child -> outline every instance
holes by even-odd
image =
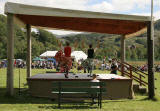
[[[94,74],[93,73],[91,82],[99,82],[101,81],[97,80],[97,76],[98,75]],[[96,95],[94,94],[90,95],[92,96],[92,101],[91,105],[95,104],[96,103],[95,98],[97,95],[96,93]],[[91,86],[91,88],[101,88],[98,86]]]

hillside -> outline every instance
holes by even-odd
[[[95,48],[99,43],[100,45],[98,46],[100,46],[97,52],[96,51],[97,58],[110,57],[115,57],[120,58],[120,35],[107,34],[91,33],[82,33],[80,34],[79,34],[71,36],[67,36],[67,35],[62,38],[72,43],[73,45],[76,41],[78,44],[78,49],[80,50],[84,50],[84,51],[88,48],[88,44],[91,44],[91,42],[94,46]],[[143,60],[147,58],[147,46],[146,35],[147,35],[146,33],[141,35],[140,36],[128,39],[126,39],[126,58],[129,60]],[[160,55],[160,47],[159,49],[160,43],[160,20],[157,20],[155,24],[155,58],[159,60],[160,60],[159,53]]]
[[[32,32],[32,57],[38,56],[42,53],[47,50],[59,50],[58,44],[57,41],[62,41],[63,46],[66,40],[70,42],[72,47],[76,47],[75,51],[76,50],[81,50],[86,51],[88,47],[88,44],[93,44],[93,47],[99,46],[99,47],[96,53],[96,58],[101,59],[105,57],[115,57],[120,58],[120,39],[119,35],[108,34],[92,33],[82,33],[74,35],[75,34],[59,36],[55,35],[50,32],[46,31],[47,30],[38,29],[38,31],[36,32]],[[146,34],[143,34],[138,37],[131,38],[126,40],[126,56],[128,60],[141,60],[146,59],[147,55],[146,48],[147,47],[146,40]],[[15,58],[19,58],[26,59],[26,32],[16,25],[15,26]],[[7,54],[6,55],[7,49],[7,41],[6,18],[4,15],[0,15],[0,59],[5,59]],[[160,60],[160,20],[158,20],[155,24],[155,55],[156,59]]]
[[[56,36],[49,32],[44,30],[39,29],[37,33],[36,32],[32,32],[31,34],[32,38],[32,57],[38,56],[42,53],[47,50],[58,50],[57,40]],[[14,51],[15,55],[15,58],[19,58],[26,59],[26,48],[27,50],[26,32],[16,25],[15,26],[15,47]],[[6,22],[6,17],[4,15],[0,15],[0,59],[5,59],[7,55],[6,53],[7,51],[7,35]]]

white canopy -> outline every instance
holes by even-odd
[[[78,63],[78,60],[83,59],[83,60],[87,59],[87,55],[82,51],[73,51],[71,54],[72,58],[73,56]],[[54,57],[57,52],[58,51],[47,51],[43,53],[39,56],[42,57]]]
[[[47,51],[43,53],[39,56],[42,57],[54,57],[55,55],[58,51]]]
[[[83,60],[87,59],[87,55],[82,51],[73,51],[71,54],[72,58],[73,56],[78,63],[78,60],[83,59]]]

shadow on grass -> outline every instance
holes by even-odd
[[[130,100],[106,100],[104,101],[103,102],[103,103],[107,103],[114,102],[128,102]]]
[[[61,105],[61,108],[58,108],[57,104],[56,106],[40,106],[37,108],[45,109],[43,110],[52,109],[94,109],[99,107],[86,105],[82,104],[84,105],[80,104],[76,105],[71,104],[73,105],[70,105],[66,104],[68,105],[64,104],[66,105]]]
[[[151,99],[147,97],[140,99],[129,99],[115,100],[107,100],[102,102],[104,103],[117,102],[118,103],[119,102],[123,102],[136,101],[149,101],[158,102],[159,101],[159,97],[155,97],[152,99]]]
[[[13,97],[7,96],[6,93],[6,88],[0,88],[0,104],[54,104],[56,103],[50,100],[52,99],[46,98],[32,97],[33,96],[29,95],[28,90],[26,90],[22,91],[19,95],[19,90],[17,89],[14,90],[15,94]]]
[[[19,90],[17,89],[15,89],[15,95],[12,97],[6,95],[6,88],[0,88],[0,104],[41,104],[45,105],[45,104],[49,105],[50,104],[54,106],[54,105],[57,106],[57,101],[53,99],[50,98],[34,97],[30,95],[29,96],[28,90],[26,90],[20,93],[20,96],[19,94]],[[84,101],[74,101],[74,102],[70,100],[68,100],[72,103],[71,104],[83,105],[83,106],[87,104],[84,104]],[[85,107],[87,107],[86,105]]]
[[[140,100],[140,101],[144,101],[149,100],[156,102],[160,100],[158,99],[160,98],[156,97],[151,98],[147,97],[145,98]]]
[[[18,89],[15,89],[15,95],[12,97],[10,97],[6,96],[6,88],[0,88],[0,104],[45,104],[49,105],[50,104],[54,106],[58,104],[57,103],[56,101],[51,101],[51,99],[47,98],[31,97],[33,96],[29,95],[28,91],[25,91],[21,92],[21,93],[19,96]],[[156,97],[152,99],[150,99],[146,97],[146,98],[139,99],[135,99],[127,100],[129,99],[115,100],[104,100],[103,103],[115,102],[119,103],[117,102],[122,102],[137,101],[145,101],[149,100],[157,102],[155,101],[159,101],[158,97]],[[83,105],[84,108],[86,108],[89,106],[85,106]],[[67,107],[69,107],[68,105]],[[76,105],[75,107],[77,107]],[[55,106],[54,108],[56,108]],[[89,108],[91,108],[90,106]]]
[[[82,103],[71,103],[67,104],[69,103],[63,104],[62,103],[61,108],[58,108],[58,106],[57,101],[52,100],[48,98],[44,98],[34,97],[30,96],[27,91],[21,92],[21,93],[19,96],[18,89],[15,89],[15,95],[12,97],[7,96],[6,93],[6,89],[4,88],[0,88],[0,104],[43,104],[37,107],[45,110],[46,109],[93,109],[98,108],[98,107],[97,103],[96,105],[90,106],[90,104]],[[96,106],[97,105],[97,108]]]

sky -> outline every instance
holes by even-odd
[[[0,14],[4,14],[4,4],[7,2],[12,2],[25,4],[34,5],[44,6],[56,8],[72,9],[79,10],[94,11],[99,12],[114,13],[123,14],[140,15],[146,15],[150,16],[151,14],[151,0],[0,0]],[[154,0],[154,14],[155,20],[160,19],[160,0]],[[81,33],[79,32],[68,31],[60,30],[48,30],[56,34],[61,35],[75,33]]]

